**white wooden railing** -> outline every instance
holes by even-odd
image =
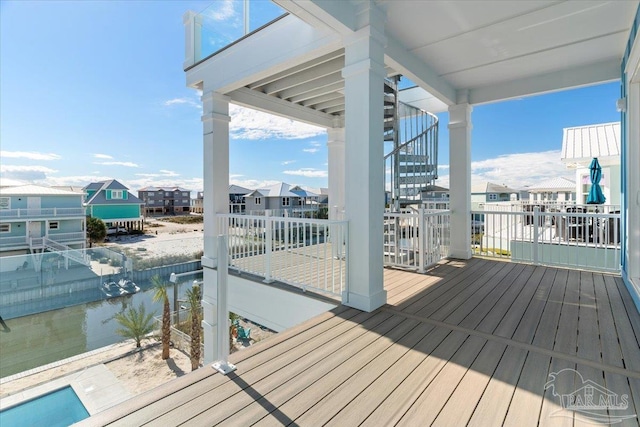
[[[235,214],[218,214],[218,233],[229,236],[228,242],[229,264],[232,269],[262,277],[266,283],[280,281],[306,290],[309,289],[340,297],[348,289],[347,274],[348,221],[337,221],[297,218],[271,217],[268,211],[266,216],[259,216]]]
[[[515,201],[493,202],[479,203],[479,210],[492,211],[521,212],[532,212],[535,206],[539,207],[541,212],[562,212],[568,209],[576,209],[582,212],[607,213],[613,213],[620,212],[620,205],[598,205],[578,204],[574,201],[540,201],[519,200]]]
[[[402,212],[384,212],[384,265],[408,268],[423,272],[430,266],[448,256],[450,243],[450,210],[430,210],[421,209]]]
[[[85,241],[86,237],[85,232],[71,232],[69,233],[50,233],[47,237],[51,240],[58,242],[74,242],[76,241],[81,242]]]
[[[0,237],[0,247],[6,248],[7,247],[11,247],[24,246],[28,245],[28,240],[26,236],[14,236],[10,237]]]
[[[509,258],[514,261],[531,262],[535,264],[551,265],[602,271],[620,271],[620,213],[604,213],[582,212],[580,208],[570,207],[562,212],[542,212],[540,207],[535,207],[532,212],[486,211],[473,211],[472,244],[474,254],[500,258]]]
[[[81,207],[79,208],[47,208],[25,209],[4,209],[0,210],[0,219],[19,219],[42,218],[80,217],[85,216],[85,209]]]

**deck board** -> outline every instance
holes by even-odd
[[[592,420],[562,407],[559,394],[575,392],[587,378],[621,396],[627,394],[629,406],[625,411],[612,409],[604,415],[613,423],[618,415],[631,416],[640,408],[640,318],[620,278],[614,275],[510,263],[475,258],[469,261],[445,261],[424,274],[385,269],[384,278],[388,285],[388,305],[369,314],[341,306],[230,356],[239,369],[225,378],[207,366],[83,421],[79,425],[186,425],[191,426],[234,425],[368,425],[504,425],[577,426]],[[623,419],[619,425],[639,426],[637,417]],[[314,252],[297,254],[309,258]]]

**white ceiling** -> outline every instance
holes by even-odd
[[[611,60],[620,62],[638,2],[634,1],[460,1],[433,2],[395,0],[383,3],[387,9],[386,32],[395,38],[409,51],[428,64],[441,76],[456,88],[474,88],[580,66]]]
[[[498,1],[374,0],[385,15],[385,34],[387,41],[385,60],[389,75],[403,74],[421,87],[401,92],[401,100],[432,112],[446,111],[449,105],[459,102],[484,103],[615,80],[620,77],[620,64],[632,23],[640,0],[588,1],[584,0],[558,1]],[[344,115],[343,81],[341,72],[344,62],[344,50],[340,48],[244,86],[236,95],[276,98],[281,102],[331,115]],[[370,3],[366,0],[274,0],[280,5],[305,22],[343,37],[351,34],[362,26],[359,13]]]

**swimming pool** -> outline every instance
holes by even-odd
[[[62,427],[67,427],[74,423],[89,417],[88,412],[70,385],[57,390],[40,396],[4,410],[0,411],[0,426],[10,426],[14,427],[31,426]]]

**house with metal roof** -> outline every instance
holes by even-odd
[[[576,198],[575,182],[565,177],[555,177],[527,187],[525,189],[528,194],[528,200],[532,202],[538,201],[571,202],[575,202]]]
[[[620,205],[621,201],[621,123],[617,122],[566,128],[563,131],[563,138],[561,160],[569,169],[575,169],[576,178],[575,182],[576,202],[584,205],[591,186],[589,166],[593,158],[597,158],[602,168],[602,176],[600,183],[608,205]]]
[[[85,233],[85,211],[83,207],[83,193],[30,184],[20,186],[0,188],[0,254],[4,256],[40,252],[46,249],[56,250],[65,249],[84,249],[86,240]]]
[[[269,210],[275,215],[279,216],[287,213],[317,210],[317,203],[319,195],[303,188],[299,186],[294,186],[281,182],[268,187],[254,190],[244,196],[246,203],[246,211],[249,213],[261,213]]]
[[[475,182],[471,187],[471,202],[473,210],[478,209],[481,204],[492,202],[502,202],[506,201],[517,200],[519,192],[517,190],[504,185],[497,184],[486,181],[484,182]]]
[[[128,229],[143,229],[143,222],[142,209],[145,203],[129,191],[128,188],[113,178],[112,180],[91,183],[84,187],[85,195],[85,200],[84,204],[86,211],[86,215],[103,220],[108,227],[122,226]]]

